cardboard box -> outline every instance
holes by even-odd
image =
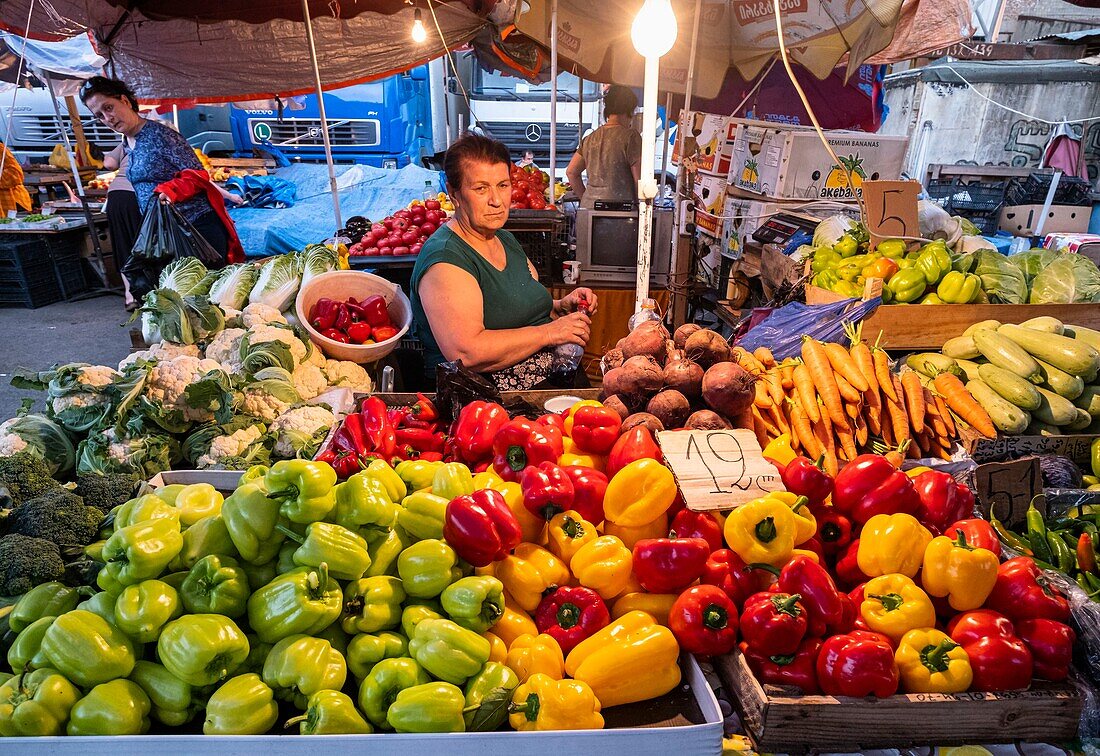
[[[729,173],[733,150],[733,136],[737,127],[731,117],[699,112],[681,112],[679,127],[682,131],[683,137],[676,140],[673,148],[672,161],[674,165],[681,165],[680,147],[683,143],[684,154],[695,161],[695,165],[699,173],[725,178]]]
[[[720,239],[723,231],[721,217],[724,213],[727,183],[726,178],[700,174],[695,178],[693,194],[696,210],[696,226],[699,231],[715,239]]]
[[[1043,227],[1043,233],[1085,233],[1088,229],[1091,212],[1091,207],[1064,205],[1052,205],[1048,211],[1046,221]],[[1002,210],[999,222],[999,229],[1017,236],[1034,236],[1042,218],[1043,204],[1005,206]]]
[[[782,213],[823,219],[835,214],[842,214],[857,220],[860,216],[858,205],[852,204],[846,210],[835,207],[820,208],[808,207],[804,201],[765,200],[756,196],[743,194],[728,186],[723,212],[723,227],[721,237],[726,256],[738,257],[742,248],[751,240],[753,233],[772,216]]]
[[[855,198],[842,165],[836,165],[823,146],[814,129],[766,122],[734,119],[737,125],[733,142],[733,155],[728,184],[742,191],[763,196],[784,199],[814,198],[847,201]],[[861,194],[862,180],[899,179],[909,138],[844,131],[827,131],[826,135],[830,146],[852,173],[856,194]]]

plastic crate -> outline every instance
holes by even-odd
[[[52,233],[48,234],[0,234],[0,261],[10,261],[21,265],[32,265],[50,261],[51,257],[56,260],[79,258],[81,254],[81,242],[82,234],[74,233]]]
[[[1006,204],[1011,205],[1044,204],[1053,179],[1053,172],[1031,173],[1027,178],[1015,178],[1010,182],[1006,195]],[[1086,179],[1064,176],[1060,178],[1052,204],[1086,206],[1092,204],[1089,197],[1090,185]]]
[[[551,231],[543,230],[522,230],[512,231],[538,273],[539,280],[546,285],[563,283],[563,262],[570,258],[568,238],[564,232],[564,223],[562,228]]]
[[[33,309],[64,300],[87,290],[87,283],[81,258],[61,259],[56,262],[56,269],[48,262],[21,267],[8,260],[0,260],[0,307],[21,306]]]

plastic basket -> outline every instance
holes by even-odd
[[[363,271],[348,270],[328,272],[315,277],[300,289],[295,302],[296,312],[299,320],[313,342],[327,356],[334,359],[351,361],[363,364],[377,361],[387,356],[396,348],[411,326],[412,320],[411,303],[399,287],[385,279]],[[346,344],[324,337],[309,324],[308,314],[313,305],[322,297],[344,302],[349,296],[361,300],[375,294],[380,294],[386,299],[389,316],[399,332],[391,338],[377,344]]]
[[[87,290],[87,283],[81,258],[61,259],[52,264],[47,260],[24,266],[12,260],[0,260],[0,306],[20,306],[35,308],[61,301]]]
[[[1006,202],[1010,205],[1044,204],[1053,178],[1053,172],[1031,173],[1027,178],[1016,178],[1011,181],[1006,194]],[[1086,179],[1064,176],[1060,178],[1052,204],[1085,206],[1091,204],[1089,197],[1090,185]]]

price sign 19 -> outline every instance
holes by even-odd
[[[761,449],[753,432],[745,429],[711,431],[665,431],[658,433],[658,440],[666,462],[673,472],[688,508],[697,511],[730,509],[771,492],[785,490],[776,468],[762,456]]]

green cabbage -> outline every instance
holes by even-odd
[[[205,340],[225,328],[225,313],[205,295],[181,295],[172,288],[158,288],[147,293],[140,308],[143,339],[149,344],[164,341],[189,345]]]
[[[1024,274],[1026,280],[1030,288],[1033,278],[1059,255],[1059,251],[1040,248],[1033,248],[1026,251],[1009,256],[1009,260],[1019,267]]]
[[[1033,304],[1074,303],[1091,303],[1100,302],[1100,269],[1088,258],[1076,253],[1063,253],[1043,268],[1033,279],[1029,302]]]
[[[198,258],[192,257],[178,258],[170,263],[162,270],[157,287],[170,289],[181,295],[196,294],[204,293],[209,290],[209,284],[206,284],[206,289],[202,289],[203,283],[209,271]]]
[[[14,435],[22,439],[27,445],[26,450],[43,460],[49,466],[51,474],[55,477],[65,477],[71,472],[75,463],[75,450],[72,442],[67,434],[58,424],[41,414],[22,414],[0,425],[0,435]]]
[[[219,307],[241,310],[248,304],[249,294],[254,286],[259,275],[259,266],[249,263],[242,263],[237,265],[232,265],[223,269],[209,291],[210,300]]]
[[[1024,304],[1027,298],[1027,283],[1021,270],[998,251],[985,249],[980,249],[973,253],[975,264],[972,272],[981,278],[983,288],[992,303],[1011,304]]]
[[[295,252],[275,257],[263,265],[256,282],[249,295],[249,302],[266,304],[280,311],[287,309],[294,299],[300,287],[302,274],[302,265],[300,256]]]
[[[302,254],[303,255],[301,285],[302,287],[315,276],[337,269],[338,261],[336,252],[324,244],[313,244],[307,246]]]
[[[850,233],[856,230],[858,224],[849,217],[842,215],[836,215],[822,221],[815,229],[813,240],[813,247],[834,246],[845,233]]]

